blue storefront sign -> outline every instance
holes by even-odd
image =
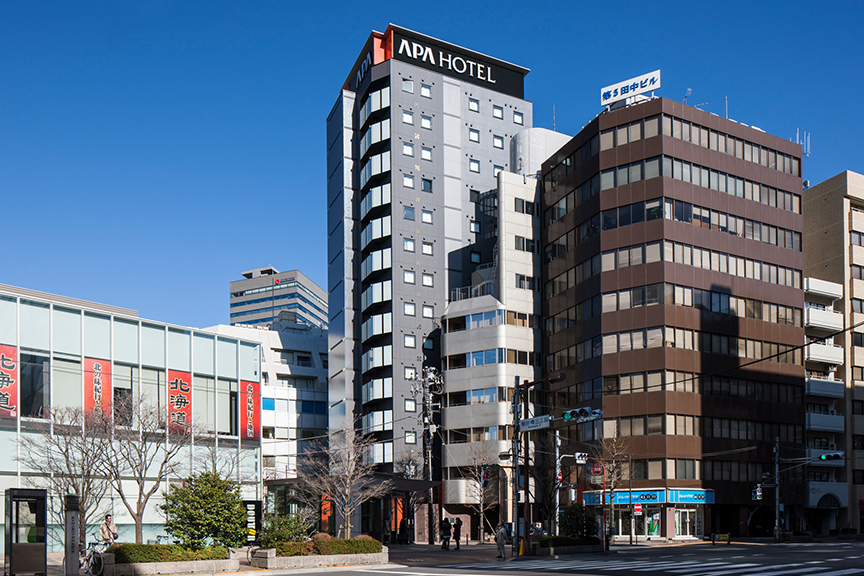
[[[666,503],[666,490],[645,490],[632,492],[632,502],[645,504],[662,503]],[[585,505],[602,505],[602,492],[588,492],[583,494],[583,501]],[[631,504],[630,492],[626,491],[617,491],[612,494],[612,504]],[[607,490],[606,502],[608,505],[610,496]]]
[[[669,492],[669,502],[674,503],[681,503],[710,504],[714,503],[714,490],[686,490],[672,489],[667,492]]]

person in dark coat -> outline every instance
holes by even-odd
[[[461,531],[462,527],[462,519],[457,517],[453,526],[453,539],[455,542],[455,550],[460,550]]]
[[[447,518],[443,518],[441,522],[441,532],[442,542],[441,549],[449,549],[449,545],[451,537],[452,526],[450,520]]]

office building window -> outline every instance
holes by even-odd
[[[481,261],[481,256],[480,252],[475,251],[471,251],[470,254],[470,262],[475,264],[479,264]],[[478,230],[479,232],[479,226],[478,228],[477,232]],[[472,232],[474,231],[472,228]]]
[[[480,163],[478,160],[472,159],[470,160],[469,161],[469,171],[477,173],[481,172],[480,171]]]
[[[496,176],[497,176],[498,173],[503,170],[503,167],[495,165],[493,168],[493,175]]]
[[[405,238],[403,240],[403,250],[409,252],[415,252],[415,242],[413,239]]]
[[[514,111],[513,116],[513,121],[515,124],[522,125],[524,124],[523,115],[521,112],[518,112]]]
[[[404,406],[405,412],[416,412],[416,401],[413,399],[405,399],[404,402]]]
[[[403,79],[402,82],[402,91],[410,93],[414,93],[414,84],[413,80]]]
[[[432,97],[431,86],[423,84],[421,84],[421,97],[430,98]]]
[[[493,147],[500,149],[504,149],[504,141],[502,136],[494,135],[493,136]]]
[[[404,367],[404,376],[405,380],[412,380],[417,377],[417,373],[416,369],[412,366],[407,366],[409,367]]]
[[[407,220],[415,220],[415,210],[413,207],[405,206],[403,208],[403,218]]]
[[[474,129],[469,129],[469,139],[470,141],[479,143],[480,141],[480,134],[478,130]]]
[[[422,308],[422,316],[425,318],[434,318],[434,306],[428,305],[423,305]]]
[[[421,147],[421,159],[423,160],[432,161],[432,152],[431,148]]]
[[[480,225],[478,221],[476,221],[472,220],[471,222],[470,220],[469,228],[471,232],[476,233],[480,233]]]
[[[474,190],[469,190],[469,198],[470,202],[477,203],[481,202],[480,201],[480,194],[478,191]]]
[[[414,335],[410,334],[405,334],[404,337],[404,346],[407,348],[416,348],[416,338]]]
[[[433,222],[433,215],[431,211],[423,210],[421,214],[421,220],[423,223],[432,224]]]
[[[432,122],[431,117],[423,116],[421,116],[421,128],[432,130]]]
[[[403,175],[403,186],[407,188],[414,188],[414,177],[411,175]]]
[[[404,283],[409,284],[415,284],[415,271],[406,270],[404,271],[403,272],[403,279]]]
[[[410,156],[414,157],[414,148],[413,144],[409,143],[404,143],[404,141],[402,147],[403,155]]]
[[[417,437],[416,432],[412,431],[406,431],[405,436],[405,444],[410,444],[412,445],[417,443]]]
[[[503,109],[501,106],[493,105],[493,116],[494,118],[503,119]]]
[[[425,192],[432,192],[432,180],[428,179],[421,179],[421,190]]]
[[[410,124],[414,125],[413,124],[413,113],[409,111],[404,111],[403,109],[402,115],[402,119],[403,123]]]
[[[422,276],[422,285],[427,287],[431,287],[434,286],[434,278],[432,274],[423,273]]]
[[[433,244],[430,242],[422,242],[422,253],[425,255],[433,255]]]
[[[479,112],[479,100],[471,98],[469,98],[469,111],[475,112]]]
[[[428,338],[423,341],[423,349],[428,350],[434,350],[434,341],[432,338]]]
[[[405,315],[410,316],[416,316],[416,305],[411,302],[403,302],[403,311]]]

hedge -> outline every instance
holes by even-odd
[[[106,551],[115,555],[115,564],[162,562],[175,562],[199,560],[216,560],[229,559],[229,550],[224,547],[210,547],[197,550],[190,550],[174,544],[167,545],[123,543],[113,545]]]
[[[326,541],[321,540],[309,542],[286,542],[276,545],[276,556],[284,556],[325,555],[354,554],[368,554],[381,552],[382,546],[381,542],[370,538],[356,539],[334,539]]]
[[[539,542],[540,547],[547,548],[599,544],[600,540],[596,537],[582,538],[566,536],[548,536],[540,539]]]

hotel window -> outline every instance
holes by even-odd
[[[411,221],[415,220],[415,209],[412,207],[404,206],[403,209],[403,218],[407,220],[411,220]]]
[[[414,188],[414,177],[411,175],[403,175],[403,186],[407,188]]]
[[[421,91],[420,93],[421,97],[431,98],[432,97],[431,86],[423,84],[421,84]]]
[[[494,135],[493,136],[493,147],[500,149],[504,149],[504,141],[502,136]]]
[[[471,98],[469,98],[469,106],[468,104],[469,111],[475,112],[479,112],[479,100]]]
[[[478,191],[474,190],[469,190],[469,198],[470,202],[477,203],[481,202],[480,201],[480,194]]]
[[[413,80],[403,79],[402,82],[402,91],[404,92],[413,93],[414,91],[414,85]]]
[[[409,284],[415,284],[415,271],[406,270],[404,271],[403,272],[403,279],[404,283]]]
[[[429,242],[422,242],[422,254],[427,255],[433,255],[433,244]]]
[[[431,117],[423,116],[421,116],[421,128],[432,130],[432,122]]]
[[[415,368],[411,366],[404,368],[404,376],[405,380],[412,380],[416,378],[417,377],[417,373],[416,368]]]
[[[513,116],[513,121],[515,124],[522,125],[524,124],[523,115],[521,112],[518,112],[514,111]]]
[[[414,149],[413,144],[409,143],[403,143],[402,147],[403,153],[403,155],[410,156],[414,157]]]
[[[421,214],[421,220],[423,223],[432,224],[433,222],[433,215],[431,211],[423,210]]]
[[[493,105],[493,116],[494,118],[503,119],[503,109],[501,106]]]
[[[479,264],[481,261],[481,256],[480,252],[475,251],[471,251],[470,254],[470,262],[475,264]],[[478,225],[478,230],[475,230],[479,232],[479,227]],[[472,228],[472,232],[475,231]]]
[[[416,432],[412,431],[406,431],[405,436],[405,444],[412,444],[412,445],[417,443],[417,439]]]
[[[428,179],[421,179],[421,190],[425,192],[432,192],[432,180]]]
[[[478,130],[474,129],[469,129],[469,140],[473,142],[479,143],[480,141],[480,134]]]
[[[416,305],[411,302],[403,302],[403,311],[406,316],[416,316]]]
[[[403,250],[409,252],[415,252],[415,241],[412,239],[406,238],[404,239],[403,240]]]
[[[422,276],[422,285],[427,287],[431,287],[434,286],[434,278],[432,274],[423,273]]]
[[[422,316],[425,318],[434,318],[434,307],[430,305],[423,305],[422,308]]]
[[[469,225],[469,230],[474,233],[479,233],[480,231],[480,225],[478,221],[472,220]]]
[[[402,119],[403,123],[410,124],[414,125],[413,124],[413,113],[409,111],[404,111],[403,109],[402,115]]]
[[[477,173],[481,172],[480,171],[480,163],[478,160],[472,159],[470,160],[469,161],[469,171]]]
[[[404,402],[404,406],[405,412],[416,412],[416,401],[413,399],[405,399]]]
[[[423,160],[432,161],[432,152],[431,148],[421,147],[421,159]]]
[[[404,346],[407,348],[416,348],[416,338],[415,336],[410,334],[406,334],[405,336],[404,334]]]
[[[497,176],[498,173],[503,170],[503,167],[495,165],[494,167],[493,165],[493,176]]]

